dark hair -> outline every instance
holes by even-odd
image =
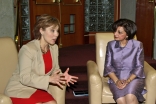
[[[124,28],[124,30],[126,33],[128,37],[127,40],[133,39],[136,34],[137,30],[137,26],[136,25],[133,21],[126,19],[120,19],[116,21],[115,21],[112,26],[113,32],[117,32],[116,31],[119,26]]]
[[[37,19],[36,23],[35,23],[33,31],[35,39],[40,39],[41,38],[41,34],[39,30],[40,30],[41,27],[44,31],[47,27],[52,26],[55,28],[57,26],[58,26],[60,30],[60,23],[58,19],[47,14],[42,14],[44,15],[39,16]]]

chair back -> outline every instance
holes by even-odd
[[[4,95],[4,91],[9,79],[10,79],[11,76],[13,72],[16,68],[17,62],[18,61],[17,50],[16,46],[13,40],[14,39],[12,39],[8,37],[1,37],[0,40],[0,93],[3,93]]]
[[[114,36],[112,32],[108,32],[104,33],[96,33],[95,37],[96,49],[96,63],[97,63],[100,75],[103,76],[104,66],[105,61],[106,47],[108,42],[112,40],[114,40]]]

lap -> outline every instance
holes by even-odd
[[[118,89],[114,83],[110,83],[109,86],[111,91],[113,95],[114,100],[117,100],[118,98],[126,96],[128,94],[132,94],[136,96],[138,100],[142,100],[140,101],[144,100],[142,93],[142,92],[144,89],[144,79],[135,79],[130,83],[123,89]]]
[[[47,91],[41,90],[37,90],[35,93],[30,96],[30,98],[15,98],[11,97],[11,99],[13,103],[14,104],[35,104],[41,102],[45,102],[54,101],[54,97],[53,99],[52,95],[50,95]]]

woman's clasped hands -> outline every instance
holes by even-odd
[[[75,84],[73,83],[77,82],[78,77],[70,75],[69,73],[68,75],[69,69],[68,67],[67,70],[63,73],[60,74],[60,70],[56,71],[55,73],[50,76],[50,83],[58,85],[60,88],[63,88],[63,85],[67,84],[67,86],[70,86],[70,84],[68,83]]]
[[[124,88],[129,84],[127,83],[131,83],[127,80],[120,80],[118,79],[115,83],[118,89],[122,89]]]

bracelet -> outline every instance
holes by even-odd
[[[127,79],[127,80],[129,84],[132,80],[130,78]]]
[[[114,83],[116,84],[119,80],[118,78]]]

